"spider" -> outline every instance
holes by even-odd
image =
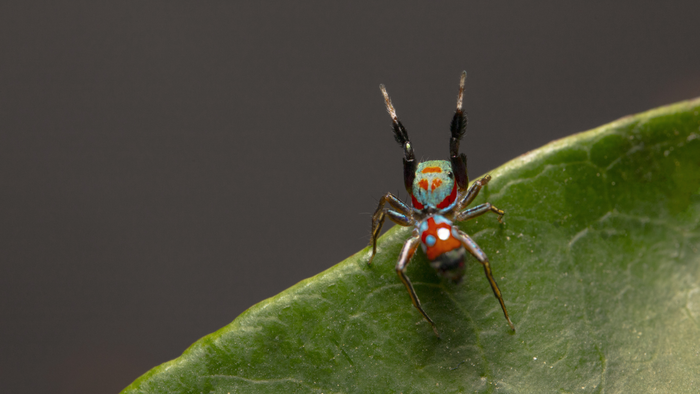
[[[467,118],[462,108],[466,70],[461,74],[456,111],[451,123],[450,160],[434,160],[417,163],[412,146],[406,130],[399,120],[385,87],[380,85],[388,112],[392,119],[395,140],[403,147],[404,186],[411,198],[412,207],[405,203],[390,192],[384,195],[372,217],[370,266],[376,252],[377,240],[386,217],[400,226],[413,227],[412,236],[405,242],[399,256],[395,269],[406,288],[414,306],[431,325],[436,335],[440,337],[436,325],[423,309],[411,282],[406,273],[407,266],[420,244],[431,265],[439,274],[455,283],[459,283],[464,275],[466,252],[470,253],[483,265],[485,274],[511,328],[515,328],[508,315],[505,304],[497,284],[493,277],[487,256],[468,234],[462,231],[452,223],[465,221],[490,212],[497,214],[500,223],[505,212],[487,202],[466,210],[481,190],[491,179],[489,174],[475,181],[470,187],[467,173],[466,154],[459,154],[459,144],[466,130]]]

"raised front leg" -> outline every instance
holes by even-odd
[[[396,142],[401,145],[404,151],[403,165],[404,169],[404,183],[406,191],[411,194],[412,187],[415,176],[415,172],[417,167],[417,163],[415,159],[415,155],[406,130],[399,120],[390,98],[383,84],[379,86],[384,97],[386,108],[392,119],[392,128]]]
[[[486,276],[496,297],[500,303],[505,317],[514,332],[515,328],[509,317],[506,307],[499,288],[492,274],[489,262],[487,257],[477,244],[465,233],[459,230],[458,231],[459,239],[463,246],[483,265]]]
[[[399,256],[399,259],[395,268],[397,273],[407,289],[412,302],[414,306],[431,325],[438,338],[440,337],[436,325],[430,318],[423,309],[416,293],[409,279],[405,273],[407,266],[420,243],[420,236],[417,235],[408,239],[404,245]]]
[[[460,78],[460,83],[456,110],[450,125],[451,134],[450,143],[450,158],[451,164],[460,195],[467,189],[469,181],[467,171],[467,163],[466,154],[459,154],[459,149],[460,141],[465,133],[467,125],[467,117],[462,109],[464,88],[466,77],[466,71],[463,71]]]
[[[414,224],[414,220],[411,216],[411,208],[391,193],[387,193],[381,198],[377,208],[372,217],[372,226],[370,243],[372,247],[371,255],[367,265],[370,265],[376,253],[376,243],[387,214],[393,222],[402,226],[410,226]],[[386,208],[385,207],[386,202],[397,211],[393,211]]]

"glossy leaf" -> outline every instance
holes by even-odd
[[[472,258],[463,284],[455,285],[440,280],[420,251],[407,269],[424,307],[442,332],[439,340],[410,303],[406,290],[394,271],[398,252],[411,230],[395,227],[380,240],[380,249],[373,266],[367,267],[368,248],[328,270],[250,308],[229,325],[193,344],[181,357],[154,368],[125,389],[123,393],[288,393],[569,392],[582,393],[699,392],[700,382],[700,99],[654,110],[554,142],[518,158],[491,172],[493,179],[475,203],[488,201],[507,212],[502,226],[492,214],[461,225],[486,251],[517,331],[511,333],[479,264]]]

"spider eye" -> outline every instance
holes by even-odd
[[[453,174],[452,171],[447,171],[447,176],[451,178],[453,178]]]

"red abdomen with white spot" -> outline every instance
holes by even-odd
[[[431,215],[420,223],[419,227],[422,249],[431,262],[431,266],[437,270],[441,275],[450,279],[454,282],[459,282],[464,274],[465,266],[464,264],[466,253],[457,235],[457,229],[452,224],[452,222],[440,215]]]

